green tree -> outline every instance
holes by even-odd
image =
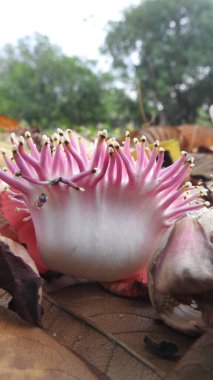
[[[138,105],[136,101],[132,99],[129,95],[127,95],[123,88],[120,88],[115,85],[116,80],[111,73],[105,73],[101,75],[102,85],[104,89],[103,96],[103,102],[105,107],[106,115],[105,119],[108,124],[113,128],[120,127],[126,130],[126,124],[131,121],[135,123],[136,125],[140,125],[141,121],[141,117]]]
[[[89,62],[83,62],[79,59],[75,57],[68,57],[63,54],[60,49],[49,42],[48,38],[36,33],[33,37],[27,37],[18,41],[17,46],[6,45],[0,55],[0,112],[19,119],[24,119],[33,124],[38,124],[44,127],[50,126],[54,127],[59,124],[63,124],[66,126],[80,124],[96,123],[103,120],[105,116],[105,110],[103,102],[103,93],[102,82],[100,76],[95,74],[92,69],[93,63]]]
[[[113,58],[114,67],[122,78],[127,78],[133,83],[138,78],[142,82],[143,95],[146,105],[146,110],[153,107],[161,112],[162,119],[173,124],[195,121],[199,109],[205,104],[211,104],[213,97],[213,91],[212,82],[213,78],[212,57],[212,47],[213,25],[212,19],[213,11],[213,0],[144,0],[140,5],[126,10],[121,21],[110,22],[108,32],[102,52],[110,54]]]

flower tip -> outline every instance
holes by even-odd
[[[64,137],[64,133],[62,129],[58,128],[57,127],[57,131],[58,135],[62,137],[63,135]]]
[[[0,151],[4,157],[6,154],[6,149],[2,148],[1,147]]]
[[[164,153],[165,151],[166,150],[162,147],[159,147],[159,153]]]
[[[192,183],[191,182],[187,182],[183,185],[187,188],[188,188],[192,186]]]
[[[28,131],[26,131],[25,134],[25,138],[27,139],[31,138],[31,133]]]
[[[116,140],[115,137],[111,137],[107,142],[108,146],[110,147],[114,147],[114,144]],[[122,142],[122,144],[124,143],[126,142]]]
[[[49,137],[46,135],[42,135],[42,143],[43,145],[47,145],[50,141]]]
[[[133,143],[136,144],[139,142],[138,138],[133,138]]]
[[[101,131],[99,131],[98,136],[98,137],[102,139],[106,139],[107,137],[107,130],[105,129]]]
[[[100,173],[101,170],[98,168],[92,168],[91,171],[93,173]]]
[[[200,194],[201,197],[207,196],[208,194],[208,190],[206,189],[202,189],[199,194]]]
[[[120,147],[119,143],[116,141],[114,143],[114,148],[118,150]]]
[[[65,139],[64,140],[64,135],[60,135],[59,141],[59,145],[63,144]]]
[[[204,201],[204,206],[206,207],[210,207],[210,202],[206,201],[205,203]]]
[[[142,143],[145,143],[146,141],[146,136],[144,135],[142,135],[141,140]]]
[[[16,154],[17,153],[17,149],[16,145],[13,145],[11,150],[13,154]]]
[[[108,151],[110,156],[112,156],[114,152],[114,150],[112,146],[109,146]]]
[[[11,133],[9,137],[10,137],[11,142],[14,143],[14,142],[16,138],[16,136],[14,132],[12,133]]]
[[[52,138],[53,141],[57,143],[58,142],[60,137],[58,133],[53,133]]]
[[[194,157],[190,156],[192,157],[189,157],[187,161],[191,163],[192,165],[194,162]]]
[[[184,164],[188,164],[190,167],[194,167],[194,158],[190,156],[189,156],[184,163]]]
[[[70,145],[70,142],[67,138],[66,140],[65,138],[64,143],[66,146]]]
[[[24,138],[25,137],[21,136],[19,138],[19,145],[22,146],[24,145]]]

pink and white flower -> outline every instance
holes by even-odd
[[[13,147],[12,161],[5,152],[4,157],[7,167],[0,170],[0,178],[10,186],[3,194],[1,210],[9,224],[17,231],[18,240],[26,245],[41,272],[50,269],[72,276],[85,278],[96,281],[111,282],[131,278],[142,272],[163,238],[172,225],[188,211],[201,208],[204,204],[198,200],[199,191],[189,183],[183,184],[184,180],[188,177],[193,161],[184,151],[178,160],[169,167],[163,169],[164,151],[156,140],[151,151],[146,145],[144,136],[141,141],[135,140],[136,159],[133,158],[130,147],[130,139],[128,133],[122,148],[114,138],[108,139],[105,130],[99,133],[98,141],[89,152],[83,140],[75,138],[72,132],[58,130],[51,139],[43,135],[43,144],[41,152],[38,151],[29,133],[17,140],[15,136],[11,136]],[[28,149],[24,148],[26,139]]]

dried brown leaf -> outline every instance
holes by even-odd
[[[5,115],[1,114],[0,115],[0,128],[5,131],[13,131],[18,129],[20,125],[20,122]]]
[[[193,151],[199,148],[199,147],[203,147],[208,148],[213,146],[213,127],[202,126],[196,125],[186,124],[177,127],[165,126],[153,126],[145,129],[135,130],[130,133],[130,137],[133,138],[135,137],[140,138],[145,135],[148,143],[152,144],[156,140],[164,141],[165,140],[175,139],[180,142],[181,149],[189,151]],[[125,136],[121,136],[120,142],[124,140]]]
[[[54,339],[50,337],[41,329],[30,326],[6,308],[0,307],[0,376],[1,380],[52,380],[56,379],[65,380],[89,380],[108,379],[92,368],[75,354],[61,345]]]
[[[169,140],[174,140],[181,141],[182,137],[182,132],[177,127],[163,126],[153,126],[145,129],[135,130],[131,131],[130,134],[131,139],[136,138],[140,139],[143,135],[146,136],[147,142],[149,144],[153,144],[154,141],[158,140],[162,141]],[[121,142],[125,140],[125,136],[122,136],[119,141]]]
[[[183,149],[184,149],[191,152],[201,147],[208,148],[213,146],[213,128],[210,126],[205,126],[186,124],[178,127],[177,127],[181,132],[182,137],[181,142]]]
[[[179,333],[160,322],[148,301],[130,299],[118,297],[107,292],[96,285],[92,284],[78,285],[62,289],[51,294],[51,296],[47,296],[44,306],[45,312],[43,320],[44,326],[50,334],[54,335],[57,339],[107,375],[112,379],[142,379],[142,373],[145,379],[157,379],[162,377],[165,373],[172,369],[179,358],[170,359],[160,358],[156,356],[147,349],[144,340],[145,334],[159,343],[162,339],[176,344],[181,355],[183,355],[194,341],[194,338]]]
[[[8,238],[0,236],[0,288],[5,290],[13,297],[9,304],[9,308],[16,312],[22,318],[29,322],[41,326],[41,321],[42,311],[40,303],[41,303],[41,294],[42,280],[39,275],[34,263],[24,247],[20,244]]]

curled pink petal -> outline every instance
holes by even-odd
[[[1,234],[14,240],[17,240],[21,243],[25,244],[29,253],[33,259],[40,273],[43,273],[47,271],[47,267],[43,264],[38,251],[37,245],[34,228],[32,220],[24,221],[24,219],[29,217],[29,212],[26,208],[21,209],[19,205],[23,206],[22,203],[25,204],[17,194],[18,193],[12,192],[3,191],[1,195],[1,206],[2,218],[4,218],[4,223],[1,228]],[[17,199],[15,198],[17,195]]]
[[[156,253],[152,258],[149,269],[149,287],[150,295],[153,305],[157,309],[164,320],[173,327],[177,328],[182,331],[197,332],[207,329],[208,326],[213,326],[213,208],[207,210],[197,217],[188,216],[183,218],[175,224],[164,248]]]

